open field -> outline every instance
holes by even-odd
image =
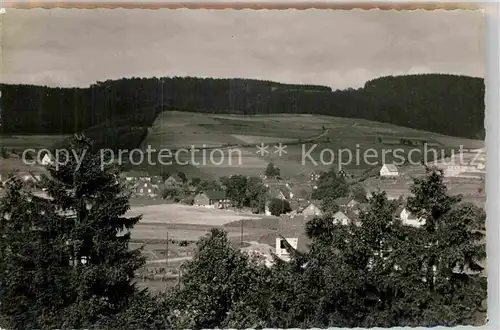
[[[176,204],[164,204],[160,205],[153,205],[132,207],[127,216],[133,216],[142,215],[141,221],[132,229],[131,233],[133,239],[146,240],[156,239],[157,240],[165,240],[167,236],[171,239],[180,240],[195,241],[209,232],[211,228],[223,226],[225,224],[240,220],[246,220],[250,221],[265,218],[264,216],[236,212],[228,210],[224,210],[208,209]],[[244,239],[257,237],[262,233],[263,229],[244,226]],[[229,238],[233,238],[241,239],[241,226],[233,227],[227,229]]]
[[[401,160],[397,156],[407,158],[410,150],[419,149],[421,153],[415,152],[411,155],[412,162],[418,162],[423,156],[423,149],[421,145],[399,145],[400,139],[410,139],[416,144],[425,141],[434,147],[448,150],[462,145],[466,148],[475,148],[485,146],[483,141],[458,138],[382,123],[360,119],[333,117],[317,115],[299,115],[289,114],[245,116],[241,115],[221,115],[201,113],[166,111],[159,115],[143,145],[156,149],[166,148],[175,151],[181,148],[219,148],[211,153],[211,150],[197,151],[194,155],[187,152],[178,155],[178,159],[172,159],[174,164],[166,166],[171,171],[181,171],[190,176],[211,178],[221,176],[237,174],[254,175],[262,173],[267,163],[273,161],[281,170],[282,175],[289,176],[300,174],[308,175],[312,170],[325,170],[333,166],[338,168],[340,161],[343,168],[353,172],[371,167],[366,160],[379,164]],[[258,155],[256,146],[262,143],[268,145],[267,154]],[[276,148],[279,143],[286,145],[285,152],[279,155]],[[147,170],[157,169],[164,166],[148,166]],[[310,158],[306,156],[311,148]],[[376,153],[375,158],[369,154]]]
[[[141,213],[145,215],[143,219],[132,231],[132,240],[163,240],[163,243],[130,243],[130,249],[136,249],[143,246],[143,254],[146,258],[146,266],[139,272],[143,275],[137,276],[137,283],[139,287],[148,289],[155,293],[162,293],[165,289],[175,286],[178,282],[179,269],[181,265],[192,258],[196,249],[196,241],[207,234],[213,227],[222,227],[227,231],[230,241],[236,246],[240,246],[241,242],[255,242],[265,235],[269,235],[276,230],[278,223],[277,218],[236,213],[231,211],[202,209],[186,206],[172,204],[168,205],[153,205],[141,207],[133,207],[131,213],[135,215]],[[161,216],[160,211],[166,213]],[[166,255],[168,249],[168,260]],[[167,246],[167,236],[169,241]]]
[[[417,177],[423,175],[424,171],[417,168],[408,167],[402,169],[403,177],[394,180],[390,179],[372,178],[364,181],[363,184],[368,192],[379,191],[385,191],[389,199],[396,199],[401,196],[411,196],[410,188],[412,183],[411,177]],[[451,178],[444,181],[448,189],[448,194],[453,195],[463,195],[463,202],[470,202],[483,208],[486,201],[486,199],[484,182],[476,179],[469,179]]]
[[[197,225],[220,226],[227,223],[242,219],[258,219],[262,217],[256,215],[240,213],[228,210],[224,210],[201,208],[178,204],[163,204],[161,205],[151,205],[140,207],[134,207],[129,212],[129,216],[143,215],[141,222],[143,223],[162,224],[176,224]]]
[[[28,172],[30,171],[38,174],[45,172],[45,168],[41,166],[35,165],[29,165],[25,163],[22,159],[18,158],[10,157],[12,158],[4,159],[0,158],[0,175],[7,177],[6,176],[13,171]]]

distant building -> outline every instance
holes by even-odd
[[[138,184],[136,188],[136,194],[140,196],[146,196],[153,197],[157,196],[159,192],[159,188],[158,185],[153,184],[150,182],[146,180]]]
[[[231,205],[230,199],[228,199],[224,191],[207,191],[199,194],[195,196],[193,203],[194,206],[197,206],[209,208],[215,208],[222,209],[230,207]]]
[[[265,206],[265,214],[266,216],[270,216],[272,215],[270,211],[269,206],[267,203]]]
[[[126,172],[122,173],[122,177],[123,175],[127,181],[145,181],[150,182],[152,181],[150,176],[146,173],[144,172],[140,172],[132,171],[130,172]]]
[[[366,212],[368,209],[370,205],[367,203],[358,203],[360,204],[356,204],[352,209],[352,212],[358,216],[362,212]]]
[[[347,203],[347,207],[352,208],[359,204],[359,202],[354,199],[352,199]]]
[[[420,227],[424,225],[425,223],[425,219],[421,218],[419,218],[409,210],[405,207],[398,209],[399,213],[399,219],[402,221],[403,225],[411,226],[416,227]]]
[[[334,223],[336,223],[344,225],[348,225],[352,220],[343,212],[342,211],[338,211],[333,215]]]
[[[347,197],[341,197],[334,200],[335,204],[336,204],[340,207],[347,207],[348,205],[352,200],[351,198]]]
[[[286,238],[276,237],[276,255],[281,258],[286,259],[284,260],[289,259],[289,254],[287,250],[286,249],[285,240],[290,244],[292,248],[297,249],[298,245],[298,238]]]
[[[51,156],[48,152],[42,157],[41,162],[40,160],[41,165],[46,166],[53,163],[53,161]]]
[[[183,180],[177,175],[171,175],[166,179],[164,183],[166,188],[172,188],[181,186],[183,184]]]
[[[349,173],[344,170],[340,170],[338,173],[339,176],[346,178],[351,178],[352,176],[353,175]]]
[[[306,208],[310,203],[309,201],[302,199],[295,199],[289,202],[292,209],[293,210],[299,212],[300,212]]]
[[[305,218],[310,217],[321,216],[324,214],[323,213],[318,205],[320,204],[317,202],[311,202],[308,206],[303,209],[301,213]]]
[[[314,182],[318,181],[322,173],[317,171],[314,171],[310,173],[309,177],[309,181]]]
[[[383,177],[399,177],[399,172],[397,168],[394,164],[384,164],[380,170],[380,176]]]

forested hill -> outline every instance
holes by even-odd
[[[74,133],[97,125],[112,124],[119,120],[133,121],[139,126],[148,125],[161,110],[180,110],[213,113],[256,114],[287,113],[304,113],[368,119],[456,136],[471,138],[484,138],[484,79],[462,76],[435,74],[425,75],[389,76],[368,81],[362,89],[334,90],[325,86],[280,84],[275,82],[245,79],[157,78],[130,78],[96,83],[88,88],[55,88],[27,85],[1,85],[1,127],[3,133],[43,134],[52,133]]]

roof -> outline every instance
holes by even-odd
[[[352,199],[353,198],[347,197],[342,197],[335,199],[334,203],[335,202],[338,206],[339,204],[339,206],[348,204]]]
[[[313,190],[313,187],[309,184],[294,184],[291,188],[292,193],[296,196],[299,197],[306,198],[310,196]]]
[[[183,182],[183,180],[176,174],[172,174],[174,175],[170,175],[166,180],[166,181],[168,180],[172,180],[172,179],[178,182]]]
[[[342,211],[338,211],[332,216],[335,218],[347,218],[351,219]]]
[[[276,238],[281,236],[285,238],[298,238],[297,250],[303,252],[307,252],[310,240],[307,236],[305,230],[306,223],[308,222],[308,219],[302,216],[297,216],[293,217],[287,216],[281,216],[279,220],[279,229],[263,236],[259,240],[259,242],[268,244],[275,248]]]
[[[278,188],[281,193],[283,193],[283,195],[288,196],[289,196],[290,193],[290,189],[284,186],[282,186],[278,187]]]
[[[311,203],[306,200],[297,200],[295,199],[290,202],[290,207],[291,205],[292,209],[300,211],[307,207],[307,206],[311,204]],[[320,204],[314,204],[318,206]]]
[[[311,202],[311,203],[308,204],[304,209],[304,210],[310,207],[314,207],[321,210],[321,204],[319,204]]]
[[[366,211],[370,206],[370,204],[368,203],[359,203],[354,206],[354,209],[359,209],[357,210]]]
[[[211,190],[213,191],[209,191],[203,192],[208,198],[213,200],[226,199],[226,192],[224,191],[219,191]]]
[[[398,172],[398,171],[397,167],[393,164],[384,164],[383,167],[386,167],[388,171],[389,170],[391,172]]]

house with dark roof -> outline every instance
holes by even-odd
[[[351,210],[348,210],[344,211],[339,211],[337,212],[332,216],[334,223],[344,225],[348,225],[352,223],[359,225],[360,225],[359,219],[357,215],[352,211]]]
[[[341,197],[334,200],[334,202],[340,207],[347,207],[349,203],[350,201],[351,203],[352,198],[348,197]]]
[[[136,195],[141,196],[156,197],[159,193],[159,186],[150,182],[146,180],[143,180],[136,185],[135,190]]]
[[[165,181],[164,183],[166,188],[174,188],[182,186],[183,182],[183,180],[176,174],[172,175],[170,175]]]
[[[200,207],[212,208],[223,209],[231,207],[231,201],[226,195],[226,191],[217,191],[208,191],[197,194],[194,198],[193,205]]]

